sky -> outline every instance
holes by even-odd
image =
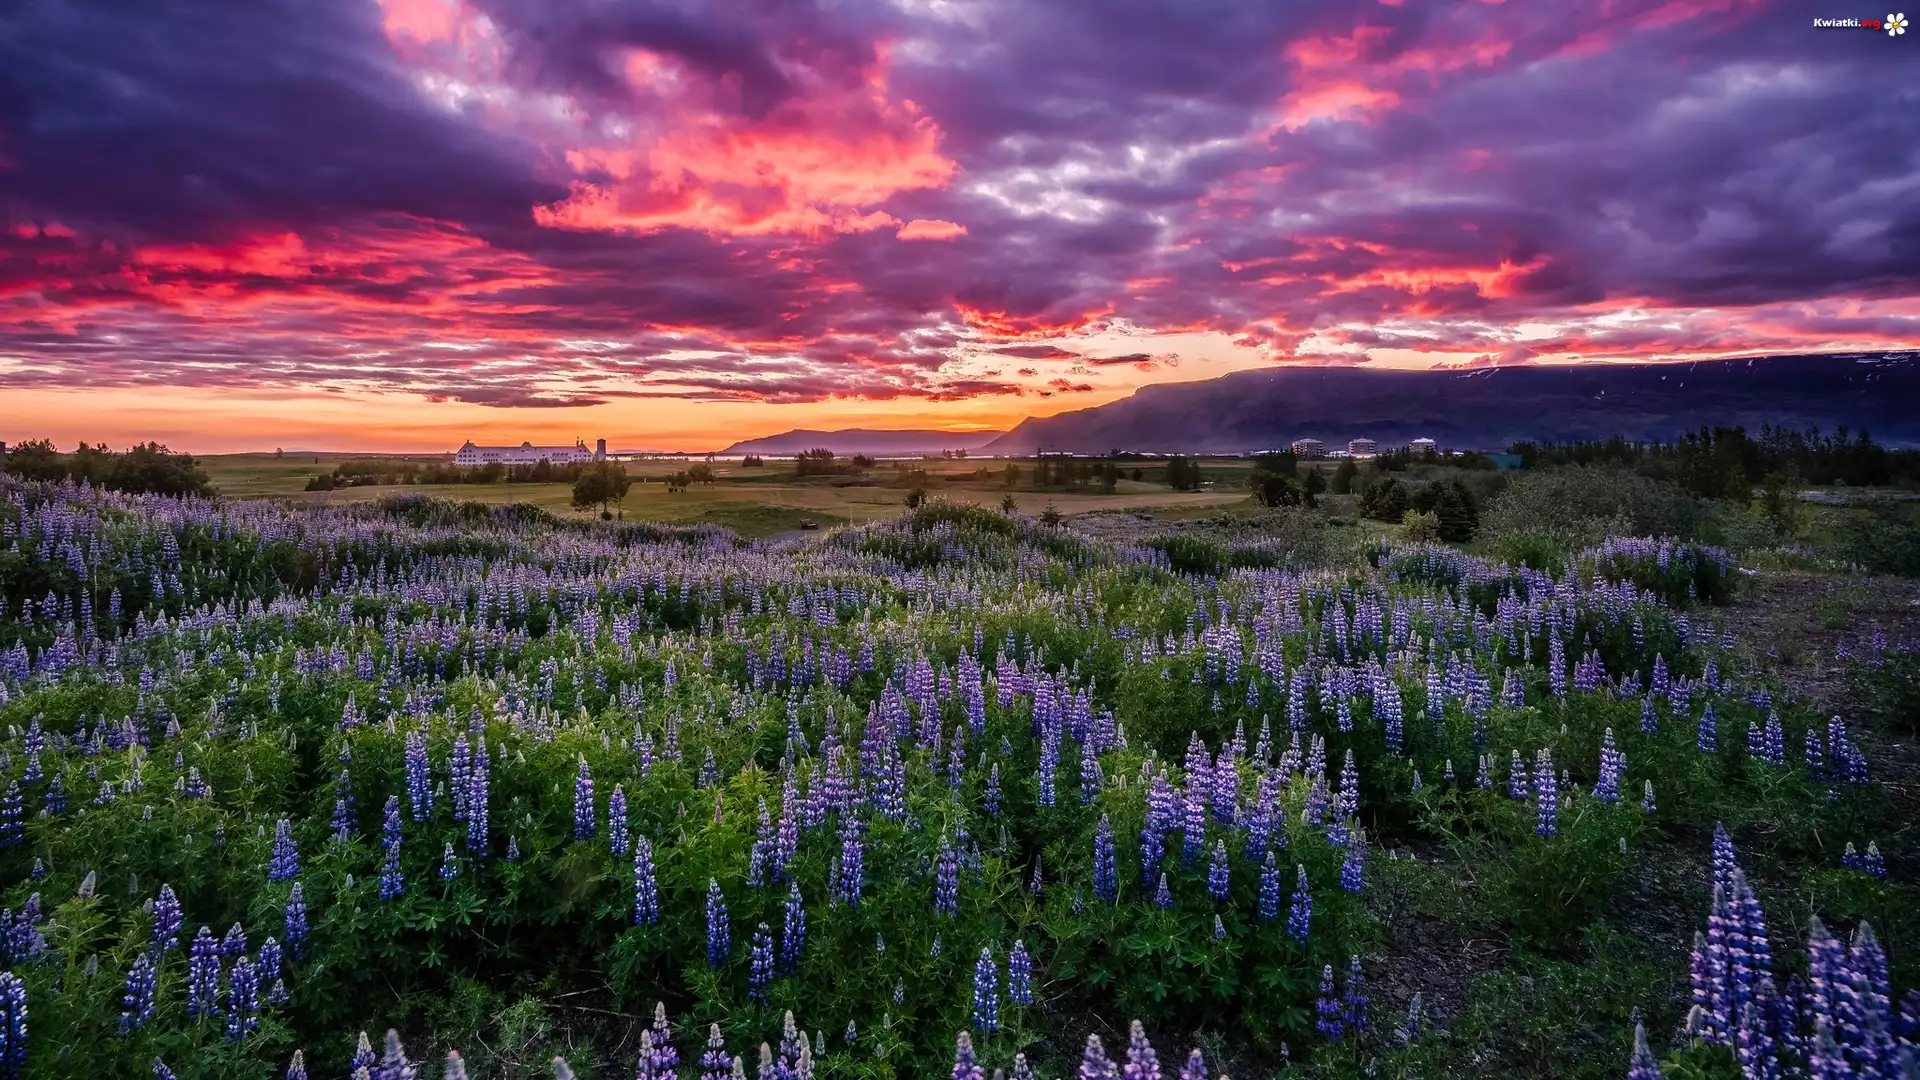
[[[1920,346],[1920,34],[1813,28],[1813,17],[1880,18],[1872,11],[1741,0],[720,0],[195,0],[142,4],[14,0],[0,29],[0,439],[165,443],[198,453],[275,448],[447,451],[463,442],[608,440],[613,448],[701,450],[795,427],[993,428],[1114,400],[1143,385],[1287,363],[1418,367],[1614,361]]]

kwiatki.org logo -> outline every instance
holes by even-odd
[[[1883,32],[1891,38],[1906,34],[1909,23],[1905,13],[1890,13],[1883,18],[1813,18],[1814,28],[1833,29],[1863,29],[1875,32]]]

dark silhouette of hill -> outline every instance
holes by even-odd
[[[789,456],[821,446],[841,455],[861,454],[882,455],[937,453],[943,450],[976,450],[1002,435],[997,431],[961,432],[918,429],[855,429],[829,431],[798,429],[771,436],[737,442],[719,453],[726,454],[756,454]]]
[[[1678,363],[1545,365],[1419,371],[1297,366],[1238,372],[1214,380],[1143,387],[1125,400],[1023,422],[982,450],[985,454],[1008,455],[1048,451],[1104,453],[1114,449],[1225,453],[1280,448],[1299,438],[1320,438],[1332,449],[1363,436],[1387,447],[1425,436],[1448,448],[1498,450],[1516,441],[1625,438],[1666,440],[1703,425],[1869,430],[1883,446],[1920,447],[1920,352],[1802,355]]]

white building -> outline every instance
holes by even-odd
[[[1437,446],[1435,440],[1428,438],[1416,438],[1408,444],[1409,449],[1418,455],[1435,450]]]
[[[567,464],[606,460],[606,441],[600,438],[593,449],[589,449],[581,439],[572,446],[535,446],[525,441],[519,447],[503,446],[478,446],[469,439],[454,454],[454,464],[461,466],[482,466],[494,463],[509,465],[529,465],[544,461],[556,464]]]
[[[1326,448],[1320,440],[1308,438],[1304,438],[1294,441],[1291,445],[1292,451],[1296,457],[1304,459],[1320,458],[1326,456]]]
[[[1364,438],[1356,438],[1349,441],[1348,451],[1351,456],[1357,457],[1376,454],[1377,450],[1375,440]]]

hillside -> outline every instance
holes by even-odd
[[[854,428],[831,431],[796,429],[780,434],[737,442],[719,452],[725,454],[793,455],[812,448],[824,447],[840,454],[898,455],[903,454],[937,453],[943,450],[976,450],[1003,435],[997,431],[960,432],[928,429],[871,429]]]
[[[1144,387],[1129,398],[1098,407],[1025,421],[983,449],[990,455],[1028,454],[1037,450],[1102,453],[1115,448],[1224,453],[1273,448],[1307,436],[1338,445],[1353,437],[1370,437],[1386,445],[1426,436],[1454,448],[1496,449],[1521,439],[1668,438],[1703,424],[1869,429],[1883,445],[1920,447],[1920,353],[1869,355],[1786,356],[1674,364],[1604,364],[1412,371],[1337,367],[1288,367],[1235,373],[1214,380]]]

